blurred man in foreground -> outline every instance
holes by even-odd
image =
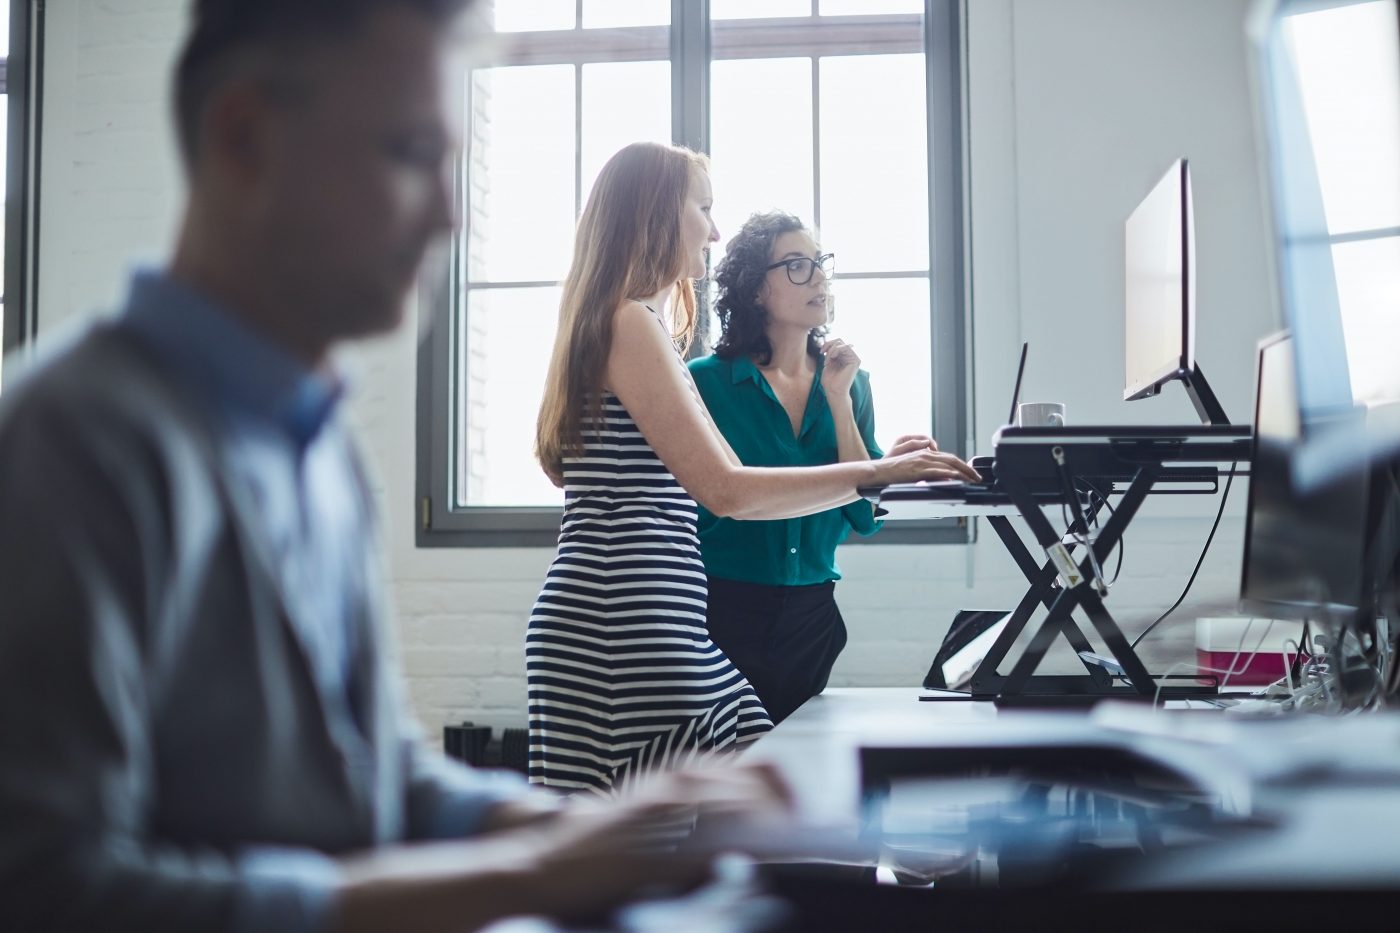
[[[0,409],[0,897],[8,929],[263,931],[465,930],[522,912],[572,918],[610,908],[648,886],[693,884],[705,860],[644,856],[635,844],[686,802],[739,815],[780,810],[782,794],[769,773],[745,769],[670,777],[620,805],[574,809],[429,754],[408,721],[384,638],[384,584],[370,497],[340,411],[342,388],[328,357],[334,344],[395,328],[427,247],[453,227],[452,170],[462,119],[452,61],[467,0],[198,0],[175,80],[177,124],[191,193],[169,269],[136,275],[122,313],[55,354],[7,392]]]

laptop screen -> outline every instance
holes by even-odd
[[[1023,376],[1028,352],[1028,342],[1023,342],[1017,372],[1009,414],[1005,422],[1007,426],[1014,426],[1016,422]]]

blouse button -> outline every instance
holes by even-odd
[[[790,553],[792,554],[796,554],[798,550],[794,547],[795,548],[790,548]]]

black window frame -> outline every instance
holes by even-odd
[[[0,92],[8,98],[5,228],[2,350],[7,362],[14,363],[15,350],[31,346],[38,329],[37,306],[38,179],[39,175],[42,55],[45,0],[10,0],[10,48],[7,56],[0,60]],[[15,368],[7,365],[0,372],[8,382]]]

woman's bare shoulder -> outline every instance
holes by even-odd
[[[623,299],[614,310],[614,325],[620,325],[639,326],[643,324],[650,327],[659,322],[659,318],[653,310],[641,301],[634,299]]]
[[[666,338],[665,328],[656,312],[642,302],[631,299],[625,299],[615,308],[613,322],[614,335],[629,343],[639,341],[647,345],[655,343],[658,337]]]

